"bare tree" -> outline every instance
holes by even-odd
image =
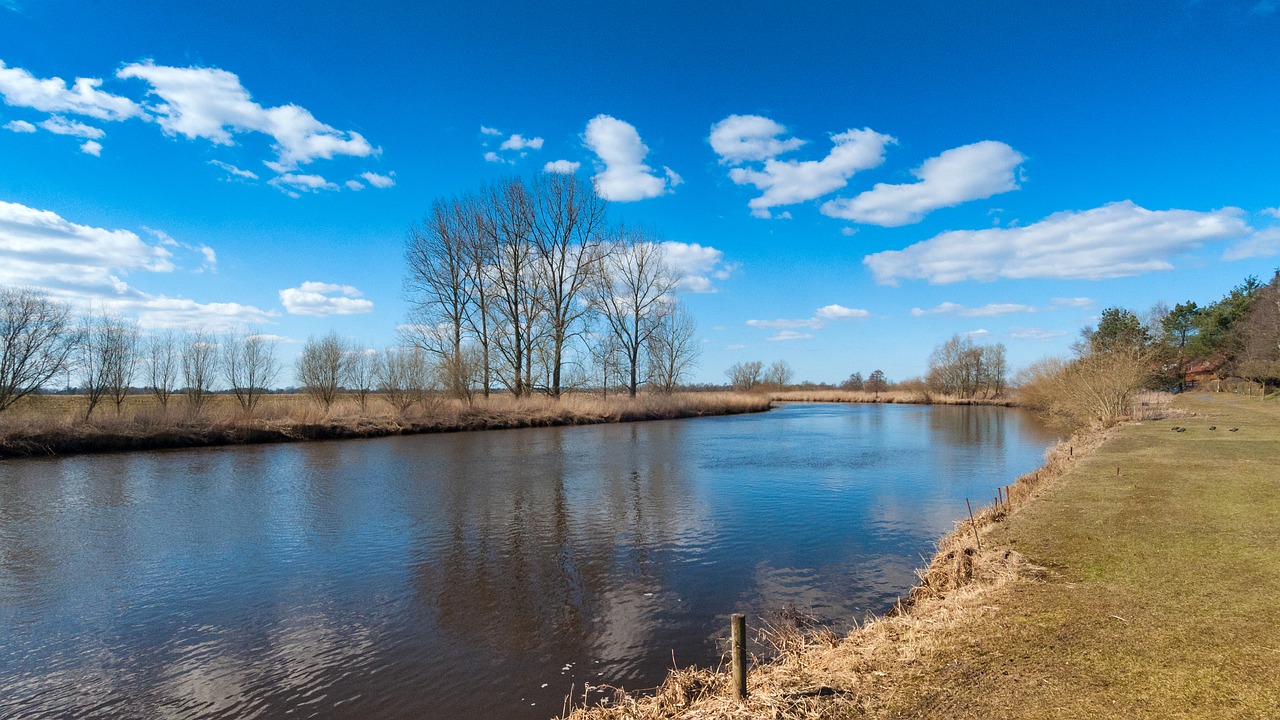
[[[310,337],[304,346],[296,364],[296,376],[299,383],[310,396],[328,411],[331,407],[342,387],[342,383],[349,373],[348,366],[352,353],[350,345],[335,333],[331,332],[318,339]]]
[[[378,389],[382,397],[399,413],[403,414],[424,398],[430,386],[431,369],[423,351],[418,348],[389,348],[383,351],[379,364]]]
[[[753,390],[760,384],[763,368],[763,363],[759,361],[734,363],[726,372],[732,386],[735,390],[746,392]]]
[[[170,398],[175,390],[180,370],[180,355],[177,336],[171,329],[150,337],[147,344],[147,365],[149,384],[153,394],[163,409],[167,410]]]
[[[651,386],[661,393],[673,393],[697,361],[701,350],[695,341],[695,324],[692,316],[681,302],[663,313],[647,347]]]
[[[270,384],[274,382],[280,371],[280,366],[274,354],[275,348],[274,343],[261,335],[246,329],[236,333],[228,333],[222,340],[222,368],[225,379],[244,413],[252,413]]]
[[[188,412],[193,415],[200,413],[211,396],[218,372],[218,346],[211,335],[201,330],[186,333],[183,338],[181,364]]]
[[[377,385],[380,369],[380,356],[375,350],[369,349],[353,348],[350,352],[347,364],[347,375],[344,382],[347,387],[356,397],[362,412],[367,410],[367,404],[369,395]]]
[[[610,384],[626,387],[625,373],[625,363],[620,345],[612,332],[606,332],[599,336],[596,341],[589,344],[588,349],[591,360],[593,377],[599,380],[603,398],[608,398]]]
[[[72,319],[70,306],[51,299],[44,293],[35,290],[0,287],[0,413],[20,399],[42,387],[56,376],[64,372],[72,362],[81,336]]]
[[[888,390],[889,386],[888,380],[884,372],[879,369],[875,369],[868,377],[864,386],[866,391],[874,393],[876,399],[878,399],[880,393]]]
[[[498,375],[511,392],[518,397],[531,394],[533,387],[535,348],[544,330],[545,306],[537,282],[537,256],[533,242],[534,208],[533,201],[524,185],[518,179],[511,179],[486,188],[482,196],[482,231],[492,250],[492,308],[498,331],[494,338],[494,346],[501,358]]]
[[[763,380],[764,384],[772,386],[779,389],[789,385],[794,376],[794,371],[785,360],[778,360],[771,364],[764,374]]]
[[[583,319],[591,308],[585,301],[604,248],[605,201],[598,196],[592,187],[573,175],[558,173],[544,173],[533,184],[534,217],[532,240],[538,261],[536,269],[548,326],[547,364],[550,372],[547,393],[558,398],[563,390],[562,375],[565,363],[566,345],[585,331]]]
[[[409,276],[406,284],[412,304],[409,339],[413,344],[434,355],[440,364],[455,369],[462,365],[464,332],[473,302],[472,287],[469,277],[472,251],[476,243],[472,235],[479,231],[473,215],[461,200],[436,200],[422,224],[411,226],[406,243],[406,257],[409,267]],[[448,382],[471,383],[467,373],[454,372],[448,374]],[[448,385],[451,391],[469,396],[470,387]]]
[[[861,372],[855,371],[840,385],[841,389],[852,391],[863,391],[865,383]]]
[[[118,414],[136,370],[138,334],[136,324],[119,316],[105,315],[99,316],[89,313],[82,319],[79,367],[81,375],[83,392],[86,401],[85,420],[89,419],[94,409],[105,396],[113,399]]]
[[[666,263],[662,247],[641,229],[617,232],[618,241],[604,256],[598,271],[591,298],[592,305],[600,313],[622,352],[628,372],[628,393],[634,398],[643,379],[642,353],[659,326],[663,317],[671,308],[670,295],[678,279]]]

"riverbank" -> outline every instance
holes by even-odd
[[[820,633],[784,633],[778,658],[752,668],[749,699],[742,705],[728,697],[728,671],[678,670],[651,696],[618,695],[610,705],[571,713],[576,720],[696,717],[742,718],[1269,717],[1280,711],[1280,686],[1275,669],[1280,660],[1280,563],[1280,486],[1275,480],[1280,449],[1280,405],[1231,396],[1199,395],[1178,398],[1170,419],[1143,422],[1069,440],[1048,453],[1046,466],[1017,480],[1007,506],[982,508],[976,517],[977,536],[966,518],[942,542],[920,585],[898,611],[839,638]]]
[[[565,396],[558,401],[542,397],[518,399],[507,397],[478,398],[472,405],[457,400],[434,399],[405,413],[363,411],[349,398],[326,413],[304,395],[271,395],[252,416],[241,413],[231,397],[220,396],[197,416],[175,408],[165,412],[144,396],[127,398],[137,402],[119,417],[111,407],[102,407],[90,421],[78,417],[74,400],[62,397],[35,397],[30,403],[0,417],[0,458],[22,457],[319,440],[365,438],[413,434],[611,423],[765,412],[772,406],[768,397],[733,393],[691,393],[602,399],[585,396]]]

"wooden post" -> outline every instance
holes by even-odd
[[[966,503],[971,521],[971,526],[975,540],[976,547],[979,553],[981,549],[980,541],[971,505],[968,498],[966,498]]]
[[[732,683],[735,698],[741,701],[747,697],[746,663],[746,639],[745,614],[736,613],[731,616],[731,661]]]

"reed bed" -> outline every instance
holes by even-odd
[[[885,700],[934,647],[940,631],[963,624],[975,614],[990,611],[982,604],[983,597],[1013,582],[1037,582],[1046,572],[1015,551],[980,545],[983,534],[1024,506],[1102,443],[1107,434],[1094,430],[1078,434],[1047,451],[1045,465],[1000,490],[1001,502],[977,508],[942,539],[929,565],[918,572],[921,582],[884,616],[870,619],[843,638],[818,625],[799,623],[780,629],[777,623],[765,622],[759,638],[748,678],[749,696],[742,702],[732,696],[729,668],[674,668],[659,688],[635,692],[616,688],[603,702],[578,704],[573,697],[567,699],[564,717],[570,720],[659,720],[715,718],[729,720],[821,720],[855,717],[885,717],[894,715]]]
[[[31,398],[0,416],[0,457],[14,457],[330,439],[358,438],[425,433],[609,423],[735,414],[766,411],[772,405],[767,397],[732,393],[691,393],[683,394],[601,398],[583,395],[567,395],[558,400],[542,397],[516,399],[508,396],[477,398],[471,403],[440,397],[429,398],[400,414],[373,396],[363,409],[353,398],[345,397],[326,410],[303,395],[268,395],[252,413],[243,412],[231,396],[216,396],[196,414],[176,399],[167,410],[148,396],[129,396],[118,415],[113,406],[99,407],[91,418],[85,421],[83,400],[72,396],[40,396]]]

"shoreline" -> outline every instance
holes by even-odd
[[[151,414],[127,418],[103,417],[88,421],[52,421],[20,428],[0,426],[0,460],[191,448],[373,438],[409,435],[622,423],[767,412],[773,405],[767,396],[724,394],[687,394],[604,401],[584,398],[499,400],[468,405],[440,400],[430,408],[407,416],[366,414],[329,417],[173,417]]]
[[[1045,571],[1017,551],[980,544],[983,536],[1026,507],[1114,436],[1121,425],[1110,428],[1080,430],[1046,450],[1044,464],[1001,487],[1008,501],[974,507],[972,516],[956,520],[954,529],[939,538],[935,553],[917,573],[920,581],[880,616],[867,621],[844,636],[808,626],[802,617],[793,627],[765,627],[774,656],[760,663],[752,662],[748,675],[749,696],[743,703],[731,697],[729,671],[696,667],[674,668],[660,686],[647,692],[615,688],[613,697],[600,704],[569,708],[566,720],[671,720],[691,714],[744,720],[860,717],[870,714],[892,675],[917,661],[915,647],[928,643],[930,634],[967,613],[971,604],[998,589],[1019,580],[1040,578]],[[826,400],[853,403],[858,400]],[[1017,407],[1011,402],[999,406]]]

